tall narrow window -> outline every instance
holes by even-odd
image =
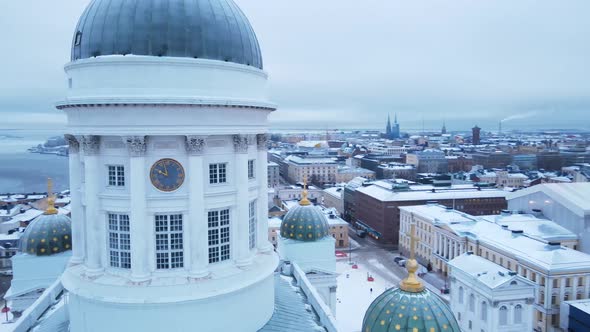
[[[124,166],[118,165],[109,165],[108,168],[108,185],[111,186],[117,187],[121,187],[125,186],[125,177]]]
[[[81,43],[82,33],[81,31],[77,31],[76,36],[75,34],[74,46],[79,46]]]
[[[485,301],[481,303],[481,313],[480,317],[483,322],[487,321],[487,301],[486,303]]]
[[[472,293],[469,298],[469,309],[471,312],[475,312],[475,297]]]
[[[257,222],[256,213],[257,207],[256,200],[253,201],[249,203],[249,248],[253,250],[256,246],[256,238]]]
[[[226,183],[227,181],[227,164],[225,163],[219,163],[215,164],[210,164],[209,167],[209,176],[210,184],[215,184]]]
[[[459,291],[459,303],[462,304],[463,304],[464,300],[464,290],[462,286],[460,286]]]
[[[248,178],[250,179],[254,179],[255,177],[255,161],[253,160],[248,160]]]
[[[221,210],[208,211],[208,235],[209,257],[209,263],[215,263],[231,259],[230,258],[230,226],[229,209],[225,209]]]
[[[508,323],[508,311],[507,307],[503,306],[499,309],[499,325],[507,325]]]
[[[517,324],[521,324],[522,322],[523,307],[520,305],[516,305],[514,309],[514,323]]]
[[[155,215],[155,222],[156,248],[156,269],[169,269],[182,268],[184,265],[183,240],[183,219],[181,214],[175,214],[171,215]]]
[[[131,269],[130,241],[130,235],[129,216],[124,214],[118,214],[108,213],[108,228],[109,250],[110,266],[116,268]]]

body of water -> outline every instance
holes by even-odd
[[[0,130],[0,194],[9,193],[21,193],[44,192],[47,190],[47,178],[50,177],[54,180],[54,191],[61,191],[69,188],[69,172],[68,157],[46,154],[37,154],[29,153],[27,149],[38,144],[44,143],[49,137],[61,135],[61,132],[49,130],[39,130],[35,131],[23,130]]]

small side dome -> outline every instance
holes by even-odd
[[[422,332],[459,332],[461,331],[455,318],[449,307],[437,296],[428,290],[424,290],[420,292],[409,292],[405,291],[400,288],[395,288],[385,292],[375,299],[368,309],[363,320],[362,332],[395,332],[399,331]]]
[[[59,215],[58,211],[55,207],[55,196],[51,194],[52,184],[51,179],[48,179],[48,186],[47,209],[43,214],[33,220],[27,227],[20,239],[20,249],[22,253],[40,256],[44,256],[51,255],[71,250],[72,244],[71,236],[72,234],[70,218],[64,215]]]
[[[26,229],[20,240],[20,249],[22,253],[39,256],[51,255],[71,250],[72,245],[71,236],[71,219],[64,215],[54,214],[43,214],[32,221]]]
[[[312,242],[323,238],[329,236],[329,225],[325,214],[317,207],[311,204],[311,203],[307,198],[307,189],[304,189],[303,193],[303,197],[298,206],[292,209],[285,215],[281,224],[281,230],[280,234],[284,238],[308,242]]]
[[[410,243],[411,256],[406,265],[408,276],[400,282],[400,287],[387,290],[372,302],[365,314],[362,327],[362,332],[393,332],[397,331],[416,332],[462,332],[450,308],[436,295],[424,287],[423,283],[416,276],[419,265],[415,259],[415,246],[417,238],[415,234],[415,224],[411,224]]]

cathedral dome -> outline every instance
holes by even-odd
[[[177,0],[93,0],[86,9],[79,21],[74,36],[71,55],[72,61],[88,58],[111,55],[136,55],[210,59],[241,64],[263,69],[262,57],[256,36],[247,18],[232,0],[195,0],[191,1]]]
[[[27,227],[20,239],[20,249],[22,253],[40,256],[52,255],[70,250],[72,246],[71,233],[71,220],[67,216],[58,214],[48,214],[47,212],[33,220]]]
[[[51,255],[71,250],[72,244],[71,234],[72,235],[70,218],[64,215],[60,215],[54,205],[56,197],[51,194],[51,178],[48,182],[47,210],[44,213],[33,220],[27,227],[20,239],[20,251],[27,254],[39,256],[44,256]]]
[[[307,198],[307,190],[305,189],[303,193],[303,198],[300,202],[299,205],[292,209],[285,215],[281,224],[281,229],[280,233],[283,238],[309,242],[315,241],[323,238],[329,236],[329,225],[325,214],[317,207],[311,204],[311,203]]]
[[[395,288],[385,292],[375,299],[366,312],[363,322],[363,332],[395,332],[399,331],[410,332],[460,332],[459,326],[450,309],[440,298],[426,289],[419,292],[409,292],[405,291],[400,288]]]
[[[394,332],[398,331],[409,332],[461,332],[459,326],[451,310],[439,297],[428,290],[416,276],[419,265],[414,258],[415,249],[415,225],[411,225],[411,258],[405,263],[408,271],[408,277],[400,282],[400,287],[387,290],[372,302],[365,314],[362,327],[362,332]]]

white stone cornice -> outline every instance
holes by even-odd
[[[100,147],[100,136],[90,135],[85,135],[87,136],[82,136],[82,146],[83,150],[86,155],[96,155],[99,153]]]
[[[206,146],[206,142],[205,137],[201,136],[185,136],[185,147],[188,154],[193,155],[202,155],[204,152]]]
[[[125,142],[128,148],[130,155],[134,157],[140,157],[145,156],[145,155],[147,148],[147,137],[145,136],[128,136],[130,137],[125,137]]]
[[[66,134],[64,137],[68,143],[70,153],[78,153],[80,150],[80,143],[76,137],[74,135]]]
[[[244,135],[235,135],[234,134],[233,139],[234,146],[236,153],[247,153],[248,151],[248,136]]]

